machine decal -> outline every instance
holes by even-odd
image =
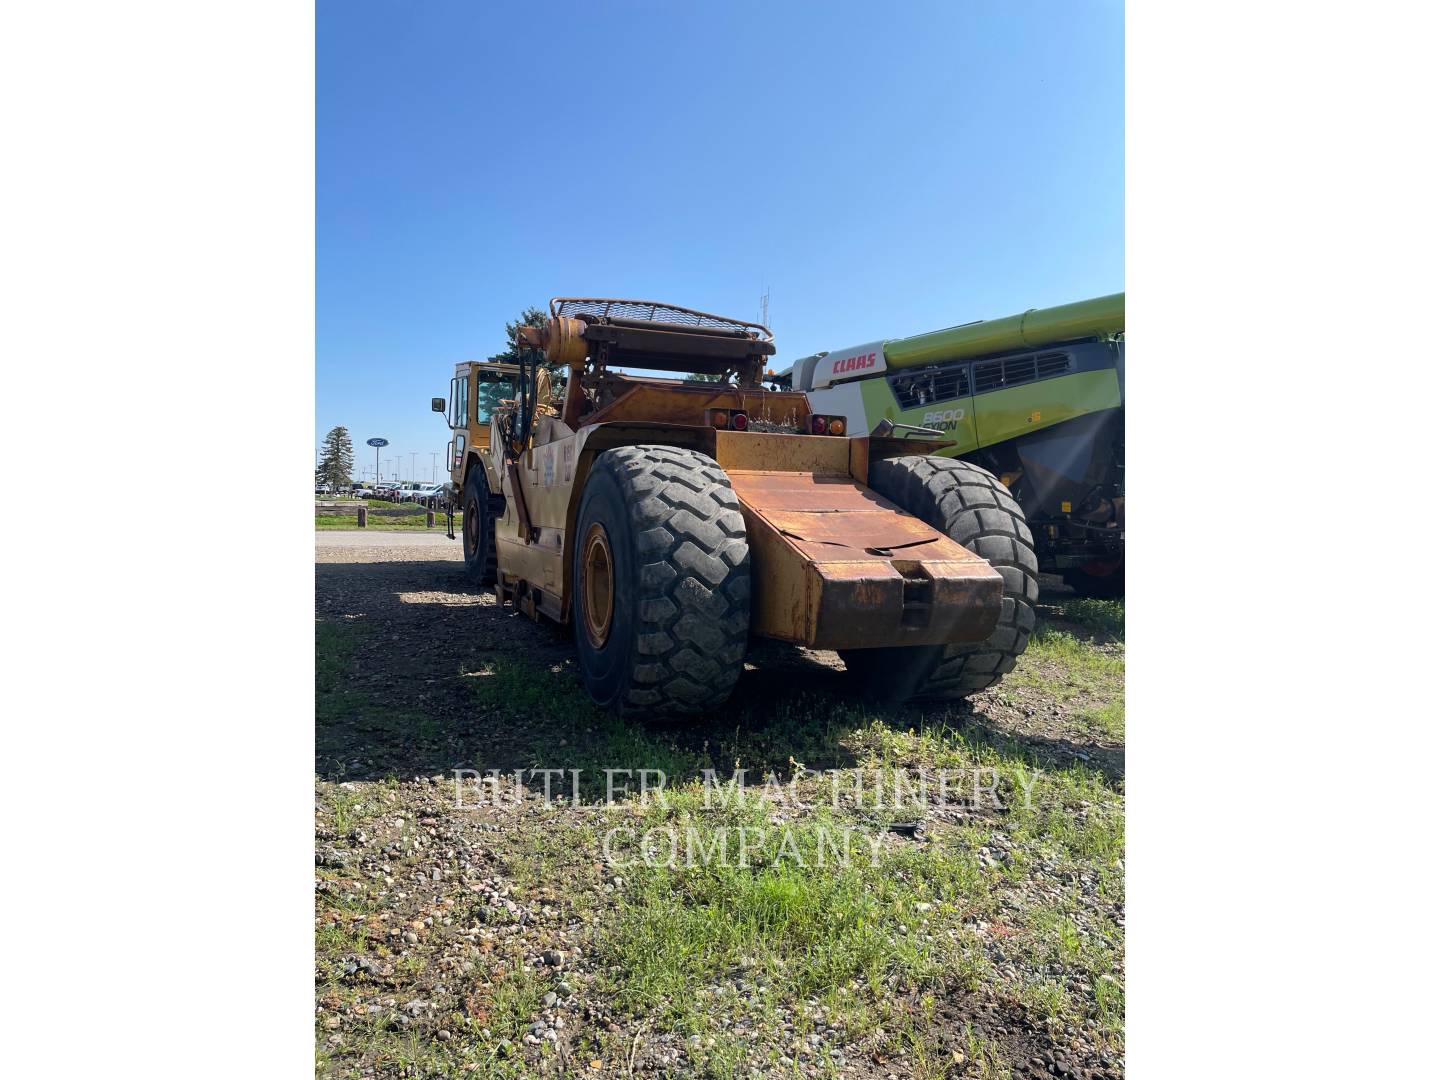
[[[954,431],[967,414],[963,408],[952,408],[948,409],[927,411],[923,417],[922,426],[935,428],[944,431]]]
[[[813,377],[813,384],[816,388],[830,385],[835,381],[872,375],[887,370],[883,341],[878,341],[855,347],[831,352],[816,365]]]

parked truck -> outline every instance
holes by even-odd
[[[1124,293],[957,326],[935,332],[820,353],[798,361],[777,377],[777,384],[807,393],[816,410],[845,416],[851,431],[870,431],[883,421],[935,430],[953,441],[938,454],[974,463],[999,477],[1022,508],[1032,533],[1041,570],[1057,574],[1084,596],[1116,596],[1124,590]]]
[[[467,361],[456,366],[449,397],[431,399],[451,429],[449,464],[453,493],[461,507],[466,574],[515,611],[572,627],[583,681],[594,700],[625,715],[698,713],[721,706],[736,684],[752,636],[837,651],[865,691],[891,699],[955,699],[992,685],[1011,669],[1029,640],[1038,590],[1037,564],[1023,515],[1004,484],[976,464],[935,455],[947,440],[882,424],[877,431],[852,431],[847,416],[818,409],[806,393],[768,389],[763,378],[775,345],[765,326],[647,300],[553,299],[545,325],[520,328],[521,356],[514,365]],[[706,381],[630,376],[624,367],[704,376]],[[559,392],[556,368],[569,374]]]

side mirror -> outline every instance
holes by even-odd
[[[445,398],[433,397],[431,400],[431,406],[432,412],[445,413],[447,409],[447,402]]]

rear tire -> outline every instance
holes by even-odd
[[[464,483],[462,533],[467,578],[474,584],[485,586],[495,583],[497,569],[495,535],[495,520],[490,508],[491,498],[483,467],[476,463]]]
[[[728,698],[743,667],[750,621],[750,562],[744,522],[727,475],[713,460],[693,451],[666,446],[644,445],[617,448],[598,455],[590,471],[578,512],[572,568],[572,621],[583,680],[594,701],[625,716],[654,714],[693,715],[718,706]]]
[[[1020,507],[996,476],[969,462],[936,456],[904,456],[871,463],[869,485],[877,492],[987,560],[1004,578],[1002,609],[996,628],[985,642],[937,646],[919,646],[843,651],[841,657],[863,682],[869,695],[892,701],[962,699],[998,683],[1025,650],[1035,623],[1034,605],[1038,598],[1038,565],[1031,534]]]

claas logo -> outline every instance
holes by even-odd
[[[869,368],[874,366],[876,361],[876,353],[871,353],[852,356],[835,361],[832,367],[832,374],[836,375],[851,371]]]

